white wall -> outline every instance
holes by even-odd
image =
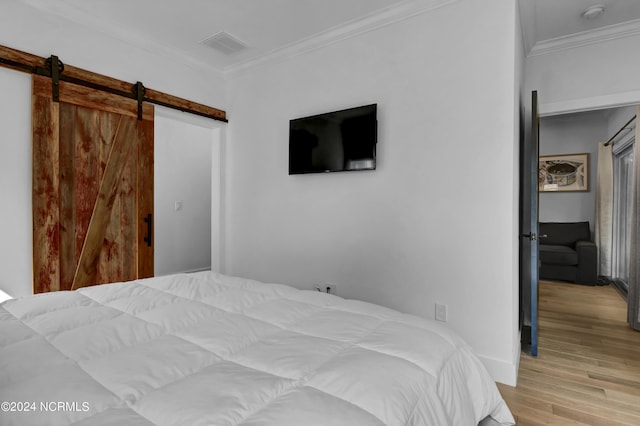
[[[620,38],[560,51],[528,57],[526,63],[527,89],[539,91],[540,107],[542,115],[640,103],[640,81],[637,70],[640,69],[640,55],[635,54],[640,44],[640,34],[632,37]]]
[[[0,68],[0,147],[0,195],[3,201],[3,207],[0,211],[0,272],[0,289],[15,297],[32,294],[32,220],[31,211],[32,207],[31,144],[31,81],[28,75]]]
[[[589,153],[589,192],[569,192],[539,193],[539,222],[562,222],[589,221],[592,234],[594,230],[595,204],[595,190],[596,182],[598,143],[608,140],[608,118],[601,112],[597,111],[576,114],[545,117],[540,120],[540,156],[551,155],[585,153]]]
[[[62,17],[49,18],[22,2],[3,2],[0,17],[0,44],[44,57],[56,54],[64,63],[131,82],[142,81],[147,87],[209,105],[224,109],[226,92],[224,78],[208,69],[199,69],[133,46],[122,39],[111,38],[99,32],[67,21]],[[0,214],[0,288],[14,296],[24,296],[32,293],[31,174],[31,76],[19,72],[0,68],[0,126],[2,133],[0,148],[0,186],[5,205]],[[156,172],[165,173],[156,167]]]
[[[238,72],[229,79],[227,180],[228,196],[226,215],[228,238],[227,264],[229,273],[310,289],[314,283],[335,282],[339,296],[362,299],[433,319],[435,302],[448,304],[450,324],[476,349],[498,380],[514,383],[517,351],[517,161],[517,117],[516,40],[516,15],[514,2],[481,2],[462,0],[454,4],[278,63],[273,63]],[[288,127],[290,118],[377,102],[379,123],[378,170],[367,172],[288,176]]]

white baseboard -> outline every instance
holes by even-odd
[[[514,357],[514,358],[511,362],[481,355],[479,357],[492,377],[495,381],[506,385],[515,387],[517,382],[517,378],[521,352],[519,343]]]
[[[212,267],[201,267],[203,268],[199,268],[187,270],[169,272],[162,274],[160,274],[164,276],[176,274],[185,274],[199,272],[206,271],[210,271]],[[155,276],[159,276],[161,275],[157,275]]]
[[[206,271],[210,271],[211,269],[211,267],[205,267],[201,268],[184,271],[180,272],[182,273],[192,273]]]

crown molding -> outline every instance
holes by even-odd
[[[281,61],[322,48],[346,39],[393,24],[430,11],[455,3],[461,0],[406,0],[406,1],[372,13],[314,35],[307,38],[273,50],[259,56],[225,67],[224,73],[227,78],[237,72],[270,62]]]
[[[198,59],[190,55],[186,54],[179,49],[168,46],[138,32],[133,31],[104,20],[99,17],[86,12],[66,2],[54,4],[47,0],[21,0],[24,4],[44,12],[56,15],[78,25],[86,27],[99,32],[107,36],[118,40],[136,48],[173,60],[177,60],[190,67],[215,73],[222,77],[223,73],[222,69],[214,66],[210,63]]]
[[[618,39],[640,35],[640,19],[636,19],[618,24],[608,26],[592,30],[542,41],[536,43],[530,50],[528,56],[534,56],[547,54],[556,52]]]
[[[515,3],[518,10],[520,21],[520,26],[525,55],[528,55],[534,44],[534,25],[531,24],[535,22],[535,5],[533,1],[525,0],[520,0]]]
[[[179,49],[159,42],[138,32],[107,22],[64,1],[54,3],[47,0],[20,0],[25,4],[44,12],[50,13],[77,24],[93,29],[130,45],[164,57],[179,61],[188,66],[213,72],[225,78],[230,77],[237,72],[270,62],[285,60],[338,42],[367,32],[372,31],[457,2],[461,0],[406,0],[313,35],[304,39],[224,67],[218,67],[210,63],[196,58],[183,52]]]

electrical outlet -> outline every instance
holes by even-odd
[[[446,322],[447,322],[447,305],[438,303],[436,303],[435,306],[435,319],[439,321]]]
[[[319,292],[327,293],[335,295],[337,295],[337,289],[335,284],[331,284],[327,283],[328,284],[318,284],[314,285],[314,289]]]

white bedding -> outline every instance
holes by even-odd
[[[281,285],[264,283],[205,272],[89,287],[77,291],[49,293],[4,302],[0,306],[0,425],[279,425],[438,425],[475,425],[487,415],[504,424],[513,424],[513,418],[485,369],[468,345],[442,324],[407,315],[375,305]]]

